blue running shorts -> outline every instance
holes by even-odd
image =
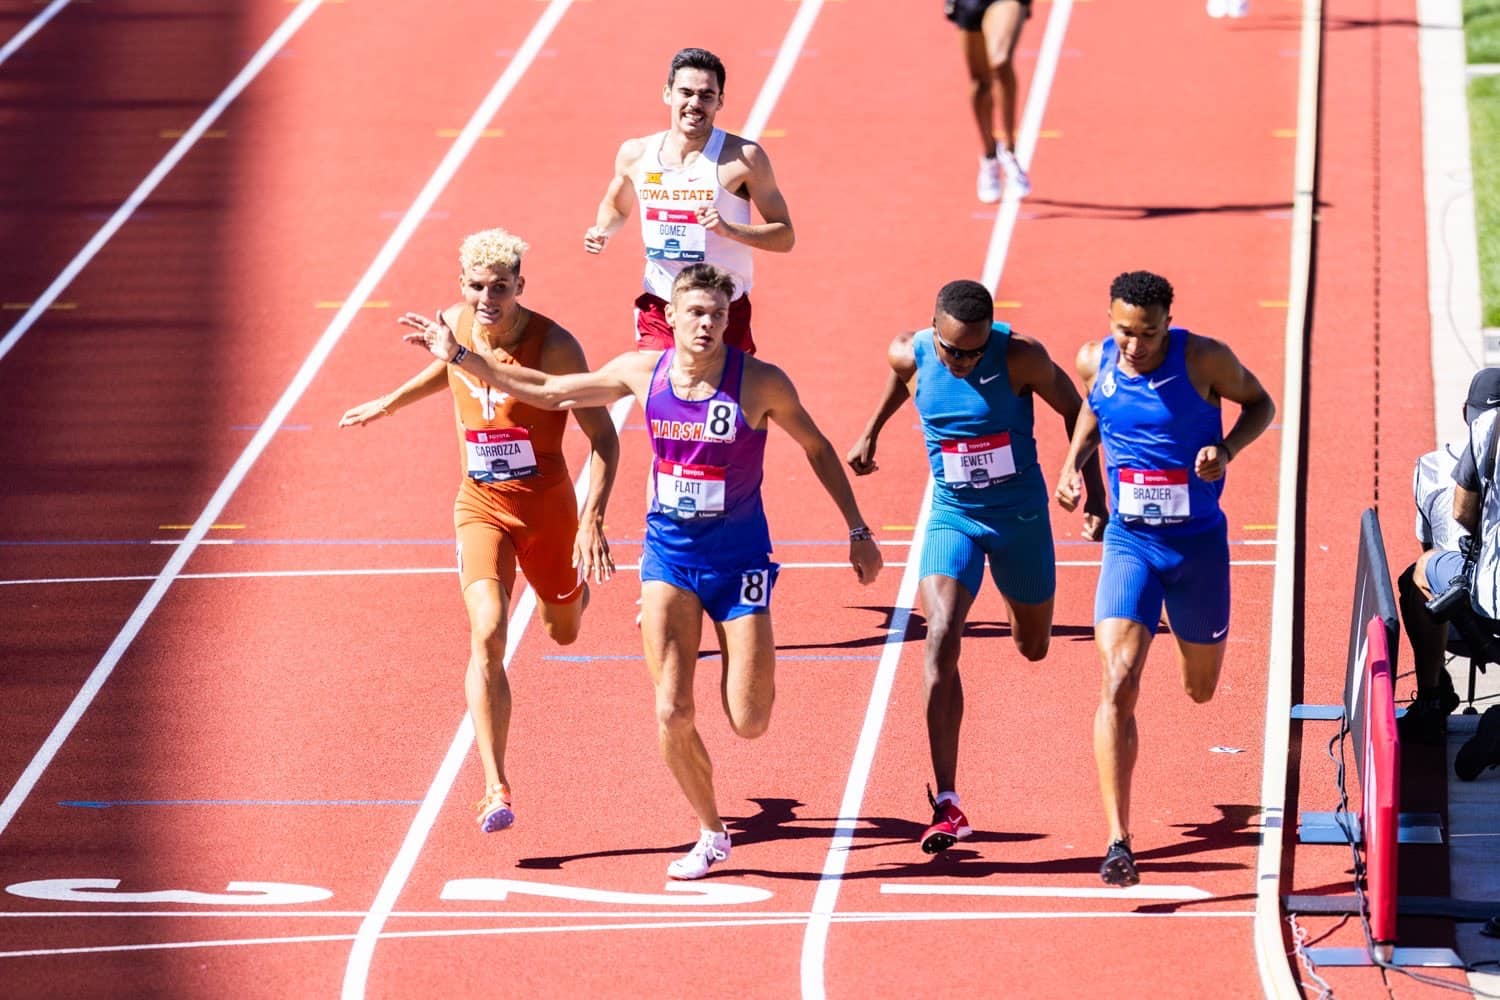
[[[1020,604],[1041,604],[1055,596],[1056,566],[1049,512],[1046,506],[1029,514],[985,512],[981,520],[955,508],[934,504],[926,526],[918,576],[944,575],[956,579],[973,596],[977,596],[982,581],[985,559],[989,559],[990,574],[997,588],[1009,599]]]
[[[1108,618],[1122,618],[1141,623],[1156,633],[1164,602],[1173,633],[1185,641],[1213,645],[1226,640],[1229,625],[1230,591],[1227,522],[1221,519],[1216,527],[1188,535],[1166,535],[1124,528],[1112,520],[1106,526],[1101,570],[1096,591],[1094,625]]]
[[[641,582],[660,581],[697,596],[705,611],[714,622],[723,622],[751,614],[769,612],[771,595],[779,570],[779,565],[768,558],[751,565],[733,568],[684,566],[664,559],[648,545],[643,551],[640,567]]]

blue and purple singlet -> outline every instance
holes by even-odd
[[[726,345],[726,360],[718,389],[713,396],[695,402],[677,398],[668,377],[675,349],[665,350],[657,362],[644,409],[653,449],[650,502],[647,514],[646,544],[663,558],[680,565],[731,568],[766,559],[772,548],[760,493],[766,433],[747,424],[739,402],[746,354]]]

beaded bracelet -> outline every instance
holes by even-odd
[[[850,530],[849,535],[850,542],[859,541],[866,541],[873,540],[873,534],[871,529],[867,526],[861,526]]]

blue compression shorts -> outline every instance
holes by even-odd
[[[982,581],[985,560],[988,555],[991,578],[1002,594],[1020,604],[1041,604],[1055,596],[1056,566],[1049,512],[1045,507],[1029,514],[984,513],[982,520],[950,507],[934,504],[926,526],[918,577],[942,575],[956,579],[973,596],[977,596]]]
[[[1190,535],[1164,535],[1124,528],[1111,519],[1104,534],[1102,565],[1096,592],[1094,621],[1096,626],[1105,619],[1122,618],[1141,623],[1156,633],[1164,602],[1173,632],[1182,640],[1213,645],[1225,641],[1229,627],[1230,590],[1227,524],[1223,519],[1216,527]]]
[[[769,613],[772,589],[779,574],[779,565],[767,557],[751,565],[730,569],[683,566],[664,559],[648,545],[642,552],[640,572],[642,582],[660,581],[697,596],[705,611],[714,622],[723,622],[754,613]]]

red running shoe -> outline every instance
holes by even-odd
[[[921,839],[921,847],[924,853],[931,855],[940,853],[950,847],[959,840],[969,837],[973,831],[966,816],[950,799],[940,804],[934,799],[930,786],[927,791],[928,798],[934,811],[933,822],[924,832]]]

